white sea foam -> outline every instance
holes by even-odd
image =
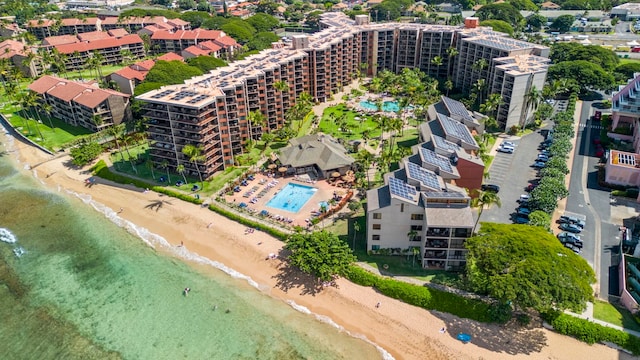
[[[19,246],[15,248],[14,247],[13,251],[16,257],[20,258],[24,255],[26,254],[26,250],[23,247]]]
[[[355,334],[345,329],[340,325],[333,321],[330,317],[318,314],[312,312],[306,307],[298,304],[292,300],[285,301],[294,309],[302,313],[309,315],[313,315],[317,320],[321,322],[329,325],[335,328],[341,332],[345,333],[350,336],[364,341],[374,346],[378,351],[381,355],[384,360],[394,360],[394,357],[384,349],[375,343],[371,341],[365,336],[361,334]]]
[[[141,239],[149,246],[155,249],[157,246],[170,251],[174,254],[183,259],[211,266],[222,271],[233,278],[244,280],[251,286],[262,292],[269,287],[262,286],[250,277],[217,261],[212,260],[196,253],[190,251],[184,246],[177,247],[173,246],[165,239],[161,236],[150,232],[147,228],[140,227],[129,221],[118,216],[117,212],[106,206],[98,202],[94,201],[90,195],[82,194],[67,190],[67,193],[77,197],[104,215],[111,221]],[[384,349],[373,342],[363,335],[351,333],[335,322],[329,317],[311,312],[308,308],[297,304],[291,300],[285,301],[295,310],[305,314],[314,316],[319,321],[325,323],[350,336],[364,341],[375,347],[381,355],[384,360],[394,360],[393,356]]]
[[[11,244],[16,243],[17,239],[14,234],[9,231],[8,229],[4,228],[0,228],[0,241]]]

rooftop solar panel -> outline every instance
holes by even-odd
[[[461,149],[461,147],[460,146],[441,137],[436,135],[432,135],[434,142],[436,147],[440,149],[454,151]]]
[[[394,178],[389,178],[389,187],[391,194],[408,200],[415,201],[415,196],[417,195],[417,191],[415,187],[407,184],[401,180]]]
[[[442,114],[438,114],[438,118],[444,129],[447,135],[449,135],[461,140],[468,144],[476,146],[477,145],[471,134],[466,126],[461,123]]]
[[[421,155],[424,162],[431,164],[449,173],[453,173],[453,170],[449,160],[446,157],[439,155],[433,151],[425,148],[420,148]]]
[[[466,197],[466,195],[462,193],[458,192],[454,192],[436,191],[427,191],[423,193],[428,197],[441,198],[462,198]]]
[[[428,188],[435,190],[441,190],[440,183],[438,180],[438,176],[433,172],[429,170],[423,168],[411,162],[406,162],[408,172],[408,176],[418,181]]]
[[[473,119],[464,105],[460,102],[444,96],[443,95],[442,100],[445,106],[451,114],[458,115],[467,119],[473,121]]]

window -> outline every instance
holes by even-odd
[[[372,250],[380,250],[380,245],[372,245]]]
[[[377,241],[381,240],[380,239],[380,235],[372,235],[372,240]]]
[[[382,218],[382,214],[380,213],[373,213],[373,219],[380,219]]]
[[[422,231],[422,228],[424,228],[420,225],[412,225],[411,228],[412,231]]]
[[[424,214],[412,214],[411,216],[411,220],[423,220],[424,218]]]
[[[381,224],[373,224],[372,227],[373,230],[380,230],[381,228]]]
[[[401,204],[400,211],[401,212],[405,211],[404,210],[404,204]]]

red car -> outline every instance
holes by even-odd
[[[537,184],[529,183],[527,187],[526,186],[526,191],[530,191],[529,192],[534,190],[538,185]]]

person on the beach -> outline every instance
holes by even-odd
[[[446,333],[446,329],[447,328],[443,327],[440,329],[440,333],[442,334]]]
[[[378,308],[381,306],[381,302],[378,302],[375,307]]]
[[[207,226],[207,228],[210,228],[213,224],[214,223],[209,223]]]
[[[190,291],[190,287],[189,289],[188,287],[184,289],[184,295],[187,296],[188,296],[188,295]]]
[[[121,207],[118,212],[119,215],[121,213],[125,210]]]

